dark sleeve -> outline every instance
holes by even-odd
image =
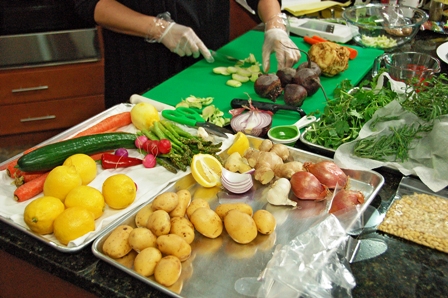
[[[84,20],[90,25],[94,26],[96,23],[94,19],[94,13],[96,5],[99,1],[100,0],[73,0],[75,5],[75,11],[77,14],[79,16]]]

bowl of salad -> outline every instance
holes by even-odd
[[[420,26],[428,20],[428,16],[426,12],[420,9],[412,7],[399,5],[375,4],[368,4],[364,5],[356,5],[345,9],[342,15],[346,22],[352,31],[354,41],[361,46],[381,49],[385,51],[390,51],[410,41],[416,35],[420,28]]]

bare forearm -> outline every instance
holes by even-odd
[[[113,31],[125,34],[143,37],[147,37],[154,22],[155,17],[142,14],[135,11],[114,0],[100,0],[97,4],[95,8],[94,18],[98,25]]]
[[[269,21],[271,20],[281,13],[280,3],[276,0],[260,0],[258,6],[258,14],[261,20],[265,23],[267,23],[266,25],[266,29],[270,29],[269,27],[273,25]]]

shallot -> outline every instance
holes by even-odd
[[[329,192],[328,188],[319,181],[314,175],[309,172],[303,171],[299,171],[292,175],[290,181],[292,190],[295,196],[300,199],[307,200],[324,200]]]
[[[319,181],[330,189],[334,189],[337,186],[343,188],[346,186],[348,179],[347,175],[343,172],[341,168],[331,161],[322,161],[316,163],[308,162],[304,163],[303,167],[309,172],[313,174]]]
[[[333,199],[331,207],[329,211],[331,213],[353,206],[364,203],[364,195],[362,192],[348,189],[341,189],[341,190],[337,192],[337,193]]]

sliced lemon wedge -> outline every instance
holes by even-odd
[[[250,147],[249,141],[246,135],[242,132],[238,132],[235,136],[235,138],[233,144],[228,148],[227,152],[228,156],[235,152],[237,152],[242,156],[244,156],[245,151]]]
[[[193,177],[197,183],[204,187],[210,188],[215,186],[220,185],[221,181],[220,179],[222,171],[222,165],[219,160],[215,157],[209,154],[197,154],[193,156],[191,166],[191,170]]]

